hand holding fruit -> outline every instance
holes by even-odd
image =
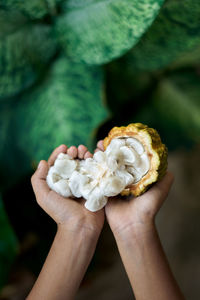
[[[163,179],[150,188],[147,192],[137,197],[132,196],[128,196],[127,199],[117,196],[110,198],[105,208],[106,217],[109,224],[113,232],[124,235],[130,231],[135,232],[138,230],[148,230],[148,227],[153,225],[155,216],[159,210],[167,196],[168,193],[173,182],[173,176],[171,172],[167,172]],[[97,143],[97,149],[94,151],[103,151],[104,149],[102,140]]]
[[[101,210],[93,214],[84,207],[84,200],[81,198],[76,201],[72,199],[63,197],[54,191],[51,190],[47,184],[46,179],[49,168],[54,164],[55,160],[60,153],[66,153],[73,158],[85,159],[92,156],[85,146],[81,145],[77,148],[73,146],[68,149],[66,145],[61,145],[53,151],[48,161],[48,162],[42,160],[39,165],[31,180],[38,204],[52,217],[59,226],[66,226],[67,229],[74,231],[82,229],[82,230],[100,233],[103,226],[104,220],[104,212],[105,211]]]

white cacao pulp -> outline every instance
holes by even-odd
[[[88,158],[84,160],[72,159],[69,155],[62,153],[59,154],[54,164],[50,169],[47,176],[47,182],[50,188],[64,197],[74,197],[78,198],[82,197],[86,199],[85,206],[88,210],[95,212],[99,210],[106,205],[108,197],[115,196],[122,192],[126,187],[139,181],[148,171],[150,167],[150,164],[148,156],[142,144],[135,138],[124,137],[113,139],[104,152],[100,151],[96,152],[92,158]]]

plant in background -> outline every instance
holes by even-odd
[[[53,148],[62,143],[69,145],[87,144],[91,147],[97,128],[108,131],[112,125],[121,125],[133,122],[141,122],[158,129],[165,143],[172,148],[182,145],[187,145],[199,141],[200,133],[200,24],[199,20],[200,8],[200,1],[162,0],[111,0],[107,1],[95,0],[32,0],[28,1],[12,0],[1,0],[0,5],[0,165],[1,172],[0,183],[3,192],[32,170],[32,165],[48,157]],[[8,219],[0,217],[0,249],[7,249],[2,246],[10,240],[12,231],[5,235],[4,230]],[[15,251],[4,254],[11,260]],[[4,256],[1,250],[0,264],[3,264]]]

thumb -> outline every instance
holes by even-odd
[[[152,189],[152,191],[157,197],[166,198],[169,192],[174,180],[174,177],[172,173],[168,171],[164,177],[158,182],[156,184]]]
[[[37,169],[31,178],[31,180],[32,186],[38,202],[42,202],[42,199],[46,198],[50,190],[47,184],[46,179],[48,172],[49,168],[48,164],[45,160],[41,160],[39,164]]]
[[[148,200],[151,204],[154,203],[154,206],[158,208],[156,209],[159,209],[166,198],[169,192],[171,187],[174,180],[174,177],[172,173],[168,171],[164,177],[163,178],[163,179],[158,182],[157,182],[148,192],[141,196],[146,197],[148,194]]]

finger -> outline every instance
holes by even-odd
[[[103,140],[99,140],[101,141],[98,141],[97,146],[101,151],[104,151]]]
[[[166,198],[169,192],[171,187],[174,180],[174,177],[172,173],[168,171],[164,177],[158,182],[148,191],[150,197],[151,195],[154,199],[163,200]]]
[[[76,147],[75,146],[71,146],[67,151],[67,154],[71,156],[72,158],[76,158],[78,154],[78,151]]]
[[[84,156],[84,159],[89,158],[93,157],[92,156],[92,153],[91,153],[88,151],[87,151]]]
[[[78,148],[78,157],[79,159],[83,159],[85,154],[88,150],[84,145],[79,145]]]
[[[48,163],[46,161],[42,160],[40,162],[36,171],[31,178],[31,181],[34,192],[39,203],[41,200],[46,198],[50,190],[47,184],[46,179],[48,173],[49,167]]]
[[[61,145],[54,150],[50,156],[48,160],[48,165],[51,166],[54,164],[56,157],[57,159],[58,154],[62,153],[66,153],[67,151],[67,146],[63,144]]]
[[[172,173],[168,171],[164,177],[163,176],[162,180],[157,183],[154,188],[154,192],[158,192],[158,191],[164,195],[162,196],[166,197],[168,194],[174,180],[174,177]]]

